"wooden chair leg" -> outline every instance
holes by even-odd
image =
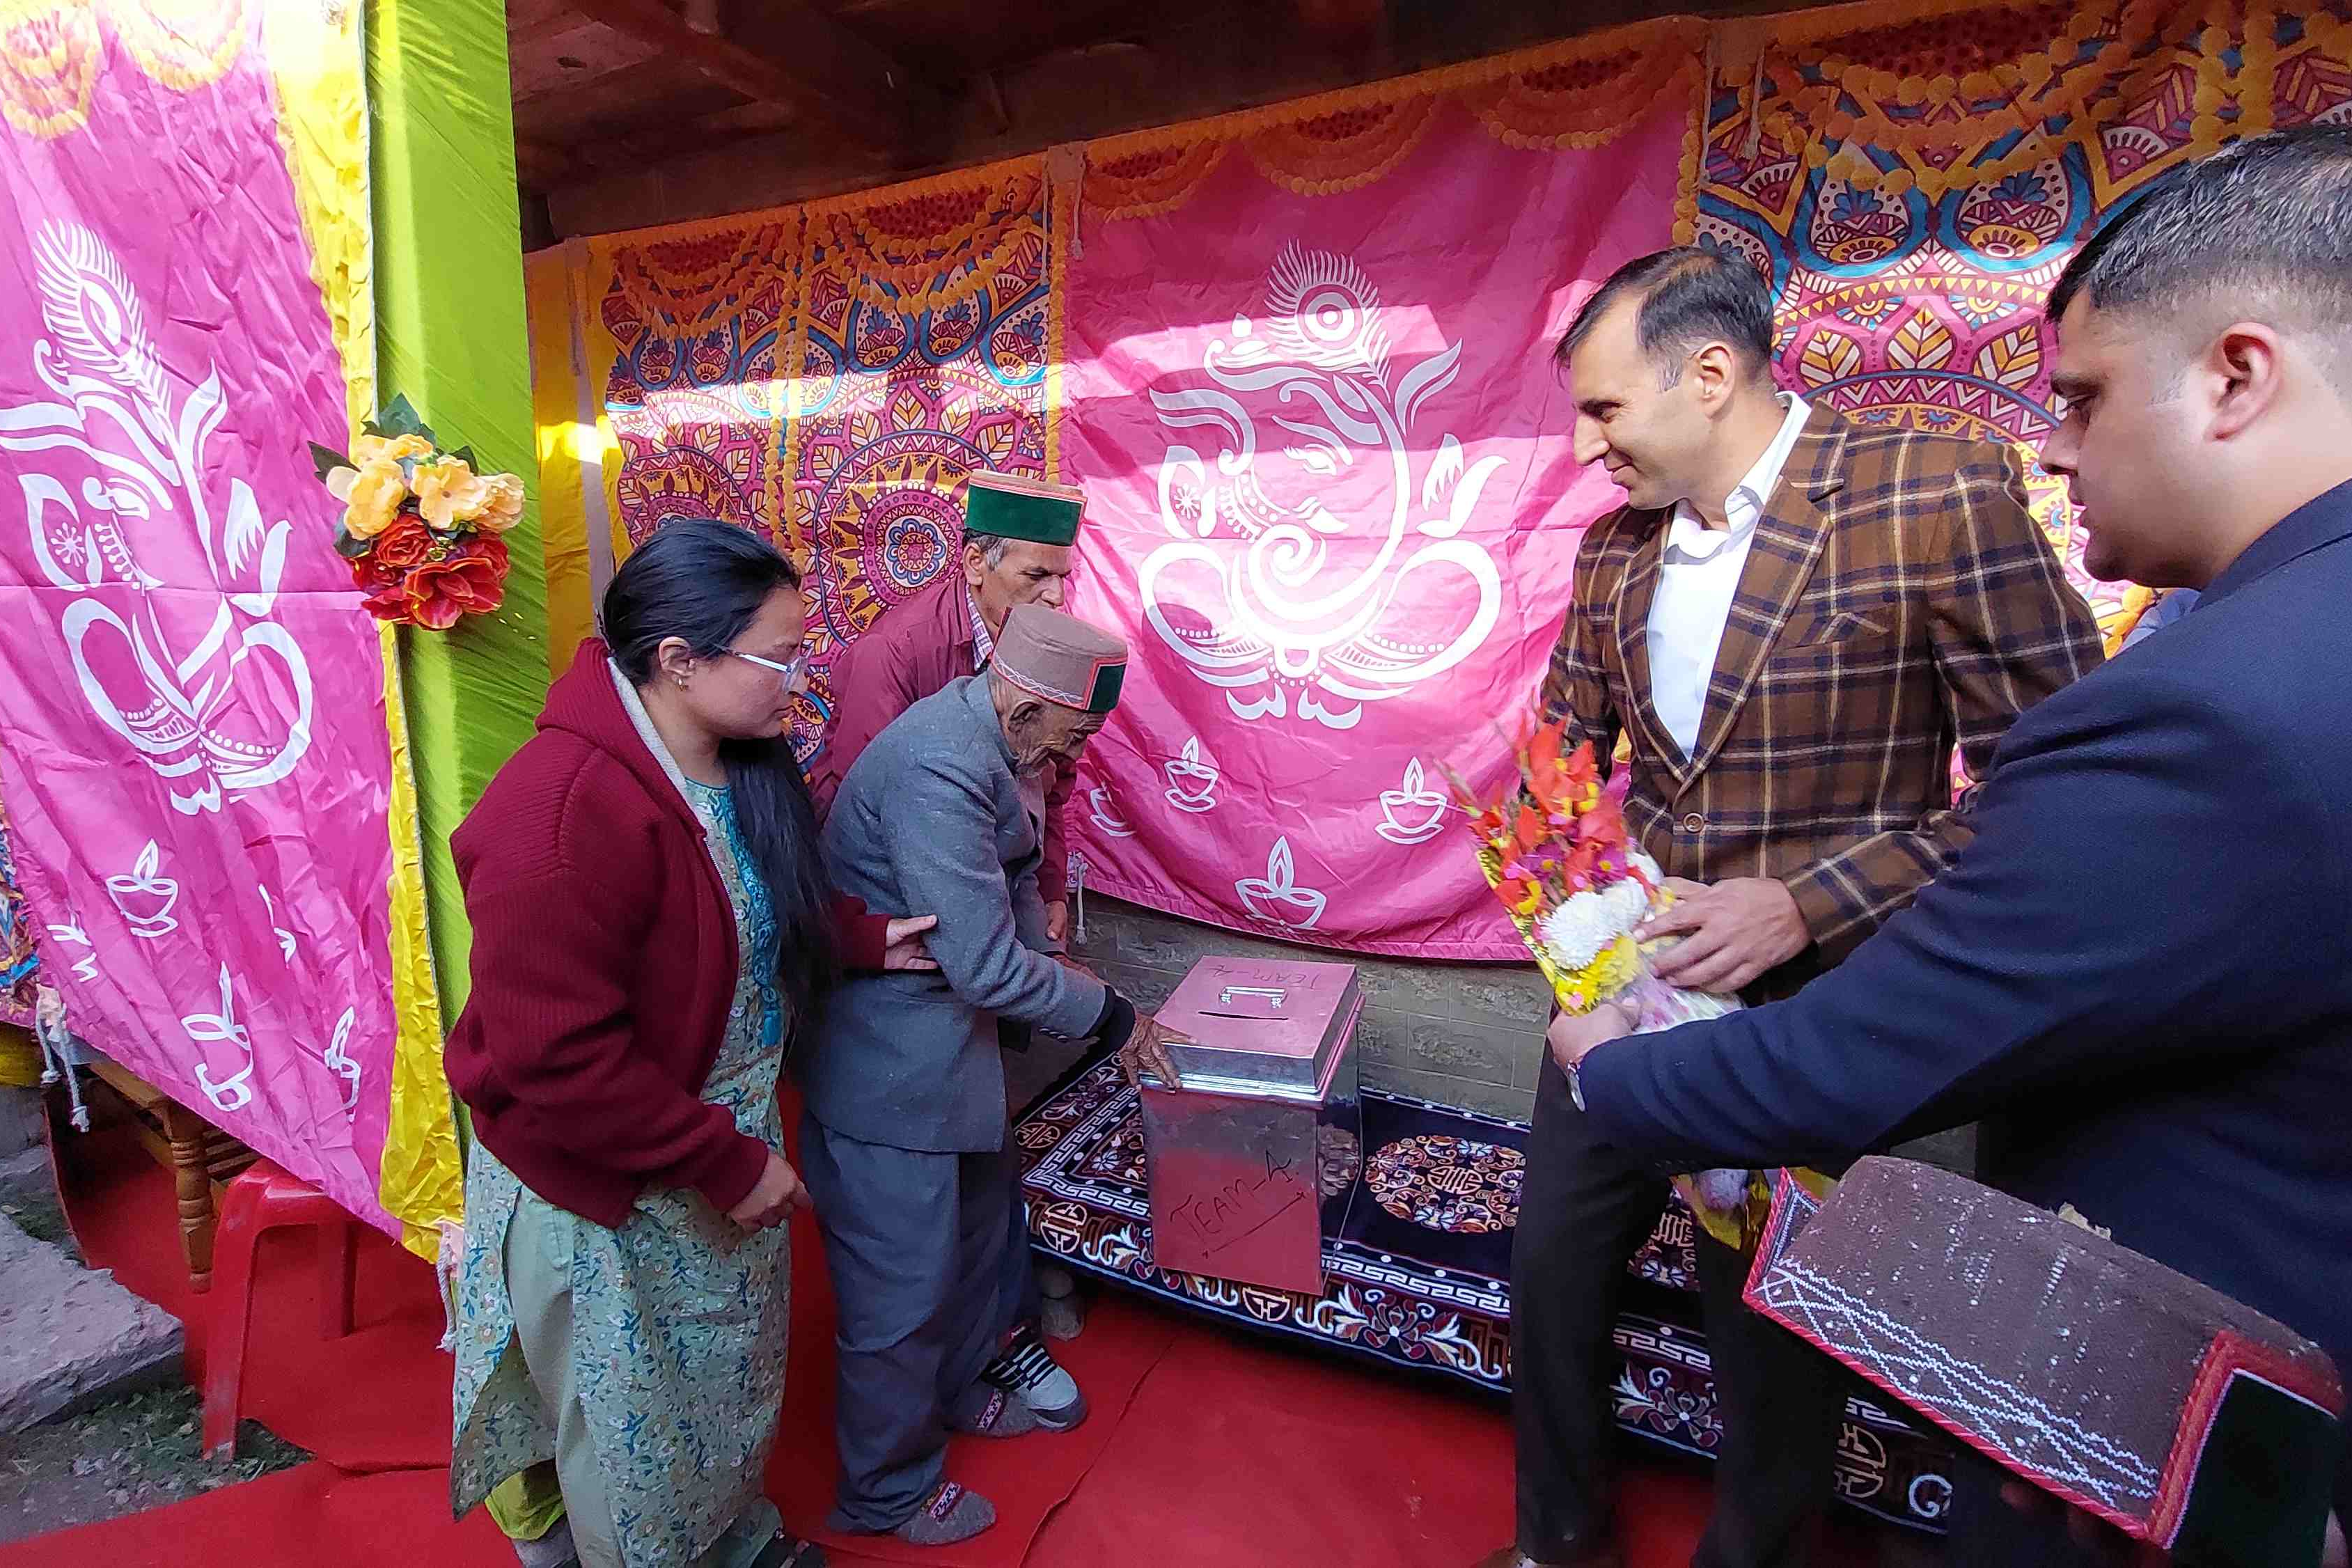
[[[323,1224],[317,1227],[319,1267],[318,1287],[321,1337],[330,1340],[344,1337],[352,1331],[355,1294],[357,1258],[354,1226],[347,1224]]]
[[[209,1129],[202,1119],[166,1099],[159,1106],[171,1152],[178,1216],[192,1291],[207,1292],[211,1283],[216,1224],[205,1148]]]

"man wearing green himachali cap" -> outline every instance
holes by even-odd
[[[819,814],[828,812],[841,781],[867,745],[908,708],[954,681],[986,668],[1009,613],[1020,605],[1063,608],[1084,501],[1080,489],[1019,476],[974,472],[967,487],[965,531],[955,566],[880,618],[841,656],[830,671],[835,710],[822,747],[808,772]],[[1061,821],[1076,774],[1065,767],[1048,785],[1043,862],[1037,875],[1052,938],[1062,942],[1067,932],[1066,845]]]

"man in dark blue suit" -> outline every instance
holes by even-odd
[[[1977,837],[1913,905],[1793,1000],[1636,1038],[1614,1007],[1554,1025],[1551,1062],[1604,1140],[1679,1169],[1828,1163],[1980,1118],[1980,1178],[2051,1209],[2069,1202],[2120,1242],[2208,1283],[2321,1342],[2352,1373],[2352,128],[2313,126],[2245,142],[2191,167],[2111,223],[2071,264],[2052,295],[2064,419],[2042,455],[2085,508],[2094,572],[2202,594],[2180,623],[2028,711],[2007,733],[1976,807]],[[2068,1534],[1967,1488],[1955,1507],[1952,1562],[2072,1563]],[[2339,1521],[2352,1516],[2352,1464],[2336,1488]]]

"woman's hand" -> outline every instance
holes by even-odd
[[[1547,1030],[1547,1043],[1556,1063],[1565,1073],[1600,1045],[1633,1033],[1633,1019],[1628,1011],[1615,1002],[1603,1001],[1583,1015],[1558,1014]]]
[[[792,1165],[771,1150],[761,1175],[750,1193],[727,1214],[730,1219],[746,1230],[762,1230],[786,1222],[796,1208],[810,1205],[810,1196]]]
[[[884,971],[936,971],[940,966],[930,958],[923,935],[937,926],[937,916],[891,918],[887,924],[887,942],[883,962]]]

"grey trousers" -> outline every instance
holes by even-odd
[[[572,1240],[579,1222],[526,1193],[518,1203],[506,1238],[504,1258],[508,1293],[519,1344],[530,1383],[557,1422],[557,1452],[553,1466],[582,1568],[625,1568],[625,1561],[579,1389],[573,1356]],[[746,1509],[722,1537],[697,1560],[696,1568],[747,1568],[782,1530],[781,1513],[763,1497]]]
[[[834,1529],[885,1532],[906,1521],[942,1478],[950,1408],[976,1381],[1036,1291],[1019,1211],[1016,1149],[983,1153],[944,1153],[903,1150],[847,1138],[804,1116],[800,1144],[802,1173],[814,1204],[837,1304],[837,1442],[842,1469]]]

